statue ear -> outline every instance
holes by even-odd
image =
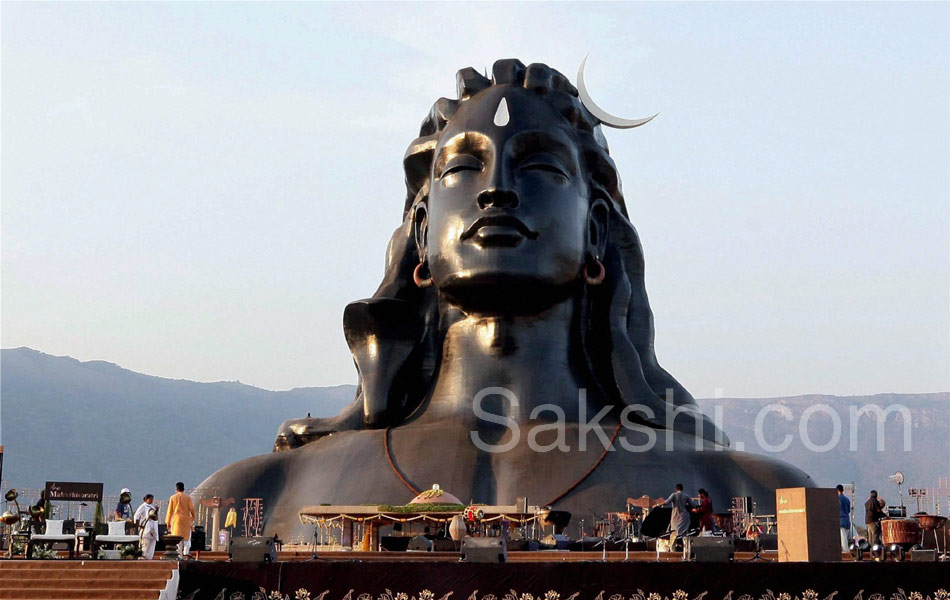
[[[601,258],[605,256],[609,224],[609,215],[610,211],[608,203],[602,198],[597,197],[592,199],[588,216],[588,251],[590,255]]]
[[[427,256],[426,250],[427,248],[427,229],[428,225],[427,218],[427,209],[424,201],[418,201],[412,209],[412,225],[419,258],[421,262],[426,260]]]

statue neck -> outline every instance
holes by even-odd
[[[508,417],[520,423],[554,420],[557,416],[549,410],[530,420],[531,411],[541,405],[552,404],[562,408],[569,423],[577,420],[579,391],[587,387],[574,364],[580,357],[572,355],[572,324],[575,307],[572,297],[537,314],[527,316],[472,314],[464,314],[448,326],[443,344],[441,361],[435,385],[421,420],[450,420],[456,423],[476,425],[478,421],[474,411],[475,396],[482,396],[481,406],[484,411]],[[485,393],[485,388],[508,389],[517,399],[518,405],[515,409],[502,393]]]

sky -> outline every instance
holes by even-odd
[[[641,129],[605,131],[622,178],[629,213],[642,238],[660,363],[697,397],[947,391],[950,380],[950,4],[902,3],[560,3],[344,4],[322,3],[3,3],[0,7],[0,253],[0,345],[112,362],[148,374],[201,381],[235,380],[270,389],[355,383],[356,373],[342,333],[342,312],[347,302],[371,296],[382,276],[386,243],[400,221],[405,191],[400,158],[435,100],[455,95],[455,71],[509,57],[552,65],[573,79],[585,55],[589,92],[601,107],[624,118],[661,114]]]

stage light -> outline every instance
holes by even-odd
[[[903,547],[897,544],[892,544],[889,549],[890,554],[895,560],[902,561],[904,560],[904,551]]]
[[[876,559],[883,560],[887,559],[885,555],[886,551],[885,547],[879,544],[876,544],[871,547],[871,556]]]

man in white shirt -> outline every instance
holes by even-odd
[[[153,505],[154,498],[153,494],[146,494],[143,499],[143,503],[136,509],[133,519],[135,524],[141,528],[147,524],[149,511],[158,508]]]
[[[158,535],[158,513],[156,509],[152,508],[146,512],[146,516],[140,536],[140,546],[143,554],[142,558],[146,560],[152,560],[154,556]]]

